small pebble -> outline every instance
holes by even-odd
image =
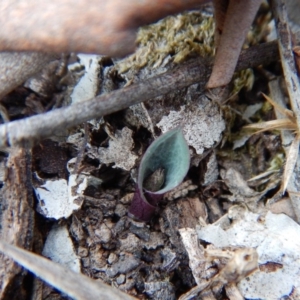
[[[118,258],[116,254],[114,253],[110,253],[109,258],[108,256],[107,262],[110,264],[112,264],[116,262]]]
[[[80,246],[79,245],[77,252],[78,256],[82,257],[86,257],[88,254],[88,249],[84,247]]]
[[[128,208],[127,208],[122,204],[117,204],[115,211],[115,214],[120,217],[122,217],[126,215],[128,210]]]
[[[110,241],[111,237],[111,231],[105,224],[101,224],[100,228],[95,230],[95,234],[100,240],[100,242],[104,243],[108,243]]]
[[[119,275],[116,279],[116,283],[119,285],[124,283],[125,282],[125,278],[126,278],[124,274]]]
[[[89,257],[85,257],[81,259],[82,265],[85,269],[86,268],[90,267],[90,258]]]
[[[130,204],[134,195],[134,193],[130,193],[128,194],[127,194],[123,197],[120,199],[120,202],[124,204]]]

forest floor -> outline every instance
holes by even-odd
[[[5,151],[1,152],[2,209],[2,223],[9,205],[5,199],[10,195],[23,195],[25,188],[29,206],[22,211],[23,225],[13,230],[30,238],[35,253],[39,253],[79,273],[103,282],[139,299],[191,299],[201,293],[203,299],[277,299],[298,299],[300,287],[296,279],[300,272],[299,263],[299,217],[289,193],[280,194],[284,173],[286,147],[292,142],[283,145],[281,133],[276,126],[270,131],[256,133],[243,126],[279,118],[272,105],[261,93],[281,98],[279,105],[290,108],[281,63],[278,59],[257,67],[237,72],[231,84],[213,95],[205,90],[206,76],[201,82],[166,94],[106,116],[86,122],[70,129],[62,128],[52,136],[35,143],[32,150],[8,155]],[[0,103],[11,121],[49,111],[59,107],[84,101],[135,84],[177,68],[181,63],[194,60],[199,53],[209,61],[214,53],[213,39],[214,27],[210,8],[202,12],[191,12],[168,18],[141,30],[138,37],[139,46],[134,54],[122,60],[97,55],[71,54],[49,63],[43,71],[3,98]],[[127,215],[135,192],[141,160],[148,146],[160,136],[174,128],[180,128],[189,147],[190,167],[182,183],[163,195],[150,222],[141,222]],[[9,286],[2,299],[69,299],[66,295],[30,275],[15,275],[7,279]],[[271,35],[271,14],[265,6],[260,12],[252,32],[247,39],[245,48],[265,42]],[[5,174],[13,174],[5,183]],[[30,178],[15,180],[27,174]]]

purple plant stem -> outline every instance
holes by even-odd
[[[164,194],[157,194],[149,192],[144,192],[138,188],[137,184],[134,196],[130,207],[128,213],[129,216],[136,220],[146,222],[150,221],[154,214],[157,206],[159,202],[162,198]]]

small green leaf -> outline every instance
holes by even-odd
[[[154,141],[147,150],[142,159],[139,170],[138,187],[142,190],[144,180],[152,173],[162,167],[165,171],[165,180],[162,188],[154,193],[157,194],[163,194],[179,185],[184,178],[189,168],[190,160],[189,148],[180,128],[176,128],[164,134]]]
[[[190,158],[189,149],[181,129],[179,127],[164,134],[152,143],[144,155],[139,168],[138,181],[136,191],[129,210],[129,215],[141,221],[149,221],[155,211],[157,204],[162,198],[164,194],[177,186],[182,182],[188,171],[190,163]]]

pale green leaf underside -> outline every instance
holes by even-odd
[[[164,168],[166,172],[166,176],[165,183],[162,189],[156,192],[155,194],[162,194],[174,188],[182,182],[189,168],[190,160],[189,148],[180,128],[176,128],[164,134],[154,141],[147,150],[142,159],[139,170],[139,178],[138,182],[139,188],[142,188],[143,181],[146,177],[159,168]]]

